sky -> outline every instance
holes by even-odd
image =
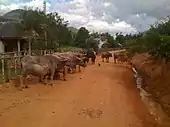
[[[69,21],[69,26],[72,26],[78,28],[82,27],[86,27],[89,30],[95,32],[108,32],[112,34],[114,34],[117,32],[121,32],[125,34],[129,33],[133,33],[140,32],[147,30],[150,26],[151,24],[155,23],[155,21],[162,19],[169,15],[170,15],[170,0],[46,0],[47,4],[47,13],[50,12],[58,12],[65,20]],[[12,10],[20,8],[23,8],[24,6],[36,8],[43,9],[43,0],[0,0],[0,13],[1,15]]]

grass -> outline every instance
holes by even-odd
[[[7,82],[11,79],[17,77],[19,75],[20,75],[22,70],[20,69],[16,69],[16,72],[15,69],[10,69],[10,71],[7,69],[5,69],[4,77],[2,74],[2,71],[0,71],[0,84],[6,83]]]

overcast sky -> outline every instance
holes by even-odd
[[[104,32],[108,32],[112,34],[117,33],[115,32],[132,33],[139,31],[144,31],[148,29],[150,25],[151,24],[152,24],[157,20],[164,18],[169,15],[170,15],[170,0],[46,0],[47,4],[47,12],[55,11],[59,13],[62,17],[69,21],[69,25],[74,27],[79,28],[83,26],[87,28],[92,31]],[[43,0],[0,0],[0,14],[5,13],[11,10],[19,8],[23,8],[23,6],[26,6],[37,7],[41,9],[43,8]]]

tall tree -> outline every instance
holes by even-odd
[[[87,47],[89,48],[93,48],[95,50],[93,51],[98,51],[99,47],[99,41],[94,37],[92,36],[91,35],[87,41]]]
[[[19,25],[23,28],[25,32],[25,36],[33,37],[31,36],[36,33],[37,33],[39,40],[35,39],[37,40],[33,43],[33,48],[38,49],[54,48],[58,46],[59,45],[65,45],[69,43],[68,39],[70,32],[67,27],[68,23],[67,21],[66,21],[57,14],[59,13],[50,13],[46,15],[45,16],[44,12],[37,10],[33,10],[29,9],[28,11],[27,9],[23,15],[23,20]],[[47,36],[47,46],[46,48],[45,39],[45,32]],[[70,37],[69,39],[71,39]]]
[[[87,40],[89,37],[89,32],[85,27],[81,27],[78,31],[75,38],[75,45],[81,48],[87,48]]]

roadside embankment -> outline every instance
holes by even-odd
[[[168,64],[166,64],[166,65],[159,61],[152,60],[149,55],[145,53],[146,54],[137,54],[133,57],[131,61],[134,68],[133,68],[135,76],[137,80],[137,87],[140,89],[141,97],[144,102],[149,109],[151,114],[154,116],[158,123],[162,125],[162,127],[169,127],[170,125],[170,80],[170,65]]]

